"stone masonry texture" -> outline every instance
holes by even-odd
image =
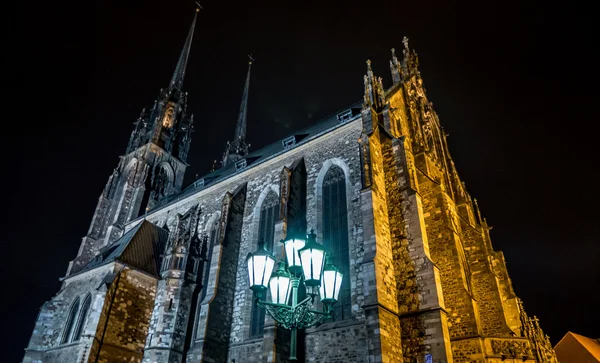
[[[155,363],[242,363],[246,362],[289,363],[290,333],[266,314],[263,335],[250,335],[253,295],[248,286],[246,256],[258,248],[261,206],[275,195],[280,200],[282,214],[275,222],[271,252],[278,260],[284,258],[280,240],[286,237],[290,206],[306,204],[306,231],[314,229],[318,242],[323,243],[324,177],[332,167],[343,170],[347,211],[348,273],[351,295],[350,315],[343,320],[326,320],[298,333],[298,361],[316,363],[422,363],[493,363],[512,358],[529,363],[558,362],[536,318],[530,318],[514,292],[502,252],[493,250],[488,224],[456,172],[443,129],[423,86],[416,54],[406,43],[399,61],[394,54],[391,64],[394,84],[387,90],[368,64],[363,105],[354,106],[281,144],[239,157],[237,164],[226,165],[185,189],[181,184],[186,164],[168,149],[153,142],[129,148],[101,194],[90,228],[57,294],[42,305],[22,362],[28,363],[134,362]],[[124,240],[143,220],[170,237],[167,248],[158,239],[139,244]],[[302,193],[297,190],[298,179],[286,180],[296,165],[302,165]],[[142,266],[157,266],[142,270],[122,258],[124,248]],[[193,220],[183,231],[180,223],[193,214]],[[303,227],[294,214],[293,228]],[[89,310],[80,306],[89,297]],[[305,200],[288,200],[305,194]],[[314,308],[322,307],[317,297]]]

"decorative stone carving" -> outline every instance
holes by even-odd
[[[229,192],[227,192],[222,201],[221,208],[221,217],[219,223],[219,244],[223,244],[225,236],[225,232],[227,227],[227,224],[229,217],[231,205],[233,195]]]

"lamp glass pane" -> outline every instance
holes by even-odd
[[[253,258],[255,257],[251,256],[247,259],[249,282],[249,286],[251,286],[255,285],[254,280],[253,260]]]
[[[264,272],[265,268],[266,256],[264,255],[260,255],[258,256],[254,256],[253,261],[254,283],[254,285],[263,285],[262,281],[263,281]]]
[[[334,290],[336,274],[336,271],[330,270],[325,270],[323,273],[322,283],[320,289],[320,294],[321,300],[331,300],[334,295]]]
[[[268,280],[271,275],[274,268],[275,260],[275,259],[270,256],[266,256],[266,261],[265,272],[262,278],[262,285],[266,287],[267,287]]]
[[[301,239],[292,239],[284,242],[285,249],[287,262],[289,267],[301,267],[298,250],[305,246],[305,241]]]
[[[324,258],[324,251],[317,249],[309,249],[309,250],[300,251],[302,267],[305,279],[306,280],[314,280],[319,281],[321,278],[321,274],[323,266]]]
[[[253,255],[248,261],[248,267],[250,279],[250,287],[258,285],[262,286],[267,287],[267,279],[271,274],[273,270],[275,260],[271,256],[265,255]]]
[[[335,277],[335,286],[333,295],[333,299],[337,301],[339,295],[343,277],[342,273],[338,272],[335,272],[336,276]]]
[[[271,298],[272,302],[278,304],[286,304],[287,302],[291,286],[290,278],[283,276],[275,276],[270,279],[269,288],[270,286]]]

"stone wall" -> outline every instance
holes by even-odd
[[[106,297],[100,317],[93,344],[89,355],[91,360],[99,362],[113,363],[120,362],[141,362],[156,292],[156,278],[121,265],[115,268],[115,278],[106,288]]]
[[[113,266],[106,266],[65,280],[59,292],[50,300],[45,303],[40,310],[23,362],[28,363],[38,362],[51,363],[61,363],[80,362],[88,353],[92,339],[96,332],[100,313],[103,308],[105,293],[98,289],[107,275],[111,273]],[[71,306],[77,297],[82,304],[88,294],[92,297],[92,302],[89,313],[85,318],[81,340],[71,342],[61,343]]]

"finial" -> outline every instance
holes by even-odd
[[[197,5],[196,10],[196,12],[199,12],[201,8],[202,9],[203,9],[201,5],[198,1],[195,1],[196,7]]]
[[[249,60],[249,64],[251,65],[255,60],[252,55],[253,54],[249,54],[248,56]]]
[[[392,56],[395,58],[396,57],[395,52],[395,48],[391,48]]]
[[[372,63],[369,58],[366,62],[368,69],[371,70],[371,63]]]
[[[409,46],[408,44],[409,38],[405,36],[403,38],[402,44],[403,42],[404,47],[407,51],[409,50]]]

